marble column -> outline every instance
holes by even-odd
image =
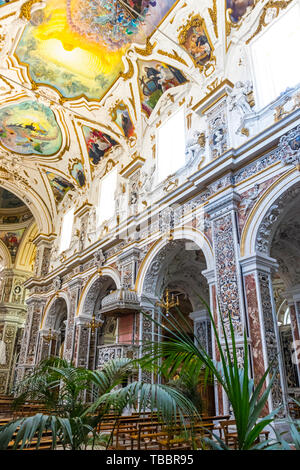
[[[240,248],[239,247],[239,235],[237,223],[237,214],[240,197],[230,185],[231,179],[231,174],[226,175],[229,187],[216,196],[206,207],[206,212],[211,221],[212,231],[213,249],[215,261],[215,277],[210,286],[210,293],[213,304],[211,306],[215,322],[218,327],[221,343],[224,342],[222,329],[220,323],[220,314],[222,316],[229,343],[231,335],[230,331],[229,316],[230,316],[234,329],[237,352],[240,361],[242,364],[244,353],[244,342],[243,338],[245,329],[247,332],[247,324],[245,315],[244,296],[242,278],[239,263]],[[229,413],[229,405],[227,397],[218,386],[218,399],[217,408],[220,413]],[[216,360],[220,360],[219,350],[216,350]]]
[[[212,358],[212,340],[211,321],[210,317],[206,309],[200,309],[202,310],[195,311],[190,313],[189,316],[193,321],[194,330],[194,334],[198,339],[201,345]]]
[[[152,320],[147,318],[144,314],[150,315],[148,316],[159,321],[160,319],[160,315],[158,307],[155,305],[158,299],[151,297],[146,296],[148,298],[142,296],[141,303],[141,310],[145,313],[140,313],[139,320],[139,333],[140,331],[139,342],[140,346],[139,357],[141,357],[144,353],[143,345],[148,344],[155,341],[159,341],[160,328]],[[142,371],[140,368],[139,373],[139,380],[145,383],[153,383],[159,381],[159,377],[154,377],[153,373],[146,371]]]
[[[236,216],[240,196],[230,188],[215,199],[208,205],[206,210],[210,218],[212,225],[212,229],[213,247],[215,259],[215,282],[218,301],[227,332],[229,332],[229,314],[230,314],[236,337],[237,342],[242,341],[245,327],[246,328],[243,295],[242,279],[239,264],[239,237]]]
[[[2,348],[4,348],[5,352],[2,357],[2,361],[0,363],[0,394],[4,394],[8,393],[11,383],[11,376],[13,372],[14,358],[14,352],[17,334],[18,326],[15,322],[6,321],[6,322],[2,331],[2,339],[1,337],[2,344]]]
[[[43,329],[39,331],[38,349],[36,357],[36,362],[37,364],[42,361],[48,358],[51,354],[50,355],[51,347],[51,342],[46,340],[45,337],[50,334],[49,333],[49,329]]]
[[[44,277],[48,274],[49,270],[51,252],[54,240],[56,239],[55,235],[46,235],[40,234],[35,238],[34,243],[37,247],[37,251],[35,263],[35,277],[38,278]]]
[[[85,316],[86,317],[80,316],[75,318],[75,343],[73,359],[74,365],[77,367],[81,367],[88,368],[89,353],[90,341],[91,330],[87,327],[87,323],[91,321],[91,317]]]
[[[297,285],[292,288],[287,290],[284,294],[287,300],[289,307],[291,323],[291,327],[293,339],[293,343],[292,347],[293,351],[292,357],[292,361],[295,366],[298,376],[298,383],[300,383],[300,285]]]
[[[70,282],[68,286],[70,301],[67,322],[65,340],[63,358],[69,362],[73,362],[73,357],[75,345],[75,319],[79,300],[82,286],[82,282],[80,279],[76,279]]]
[[[243,274],[246,301],[249,325],[249,332],[251,344],[254,378],[258,381],[271,364],[276,373],[276,377],[269,398],[268,405],[263,412],[266,413],[286,403],[286,387],[282,355],[280,345],[280,338],[278,328],[271,276],[272,272],[277,269],[277,264],[275,260],[261,253],[258,253],[250,257],[241,258],[240,263]]]
[[[209,287],[210,309],[212,315],[214,319],[214,323],[218,326],[218,318],[217,295],[216,278],[215,269],[210,270],[205,270],[201,273],[206,277]],[[228,401],[225,393],[223,389],[219,383],[215,380],[214,388],[215,402],[216,415],[221,415],[228,411]],[[220,355],[219,350],[217,344],[215,340],[215,335],[213,330],[211,327],[212,345],[212,358],[216,361],[220,361]]]
[[[0,302],[0,387],[0,393],[5,394],[10,392],[15,378],[15,370],[18,352],[20,348],[20,344],[22,332],[25,322],[27,308],[25,302],[26,290],[23,285],[31,274],[30,272],[14,269],[4,269],[1,271]]]
[[[19,358],[17,376],[17,380],[21,380],[27,372],[33,370],[36,364],[36,359],[38,343],[39,331],[40,326],[44,308],[46,301],[45,299],[37,296],[31,296],[27,301],[28,308],[27,317],[22,340],[22,344]]]

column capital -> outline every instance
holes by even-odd
[[[278,268],[278,264],[276,259],[270,257],[262,253],[257,252],[253,255],[245,257],[239,259],[240,265],[242,268],[243,275],[248,274],[254,271],[262,271],[268,274],[275,272]]]
[[[44,297],[33,295],[29,297],[25,302],[28,306],[32,304],[36,303],[40,304],[42,310],[43,307],[44,309],[45,304],[47,303],[47,299]]]
[[[195,321],[208,320],[210,321],[210,317],[208,312],[206,308],[202,309],[192,312],[189,314],[189,318],[195,322]]]
[[[238,205],[241,199],[241,196],[235,192],[233,188],[229,188],[217,196],[207,205],[205,209],[206,213],[210,215],[211,220],[220,217],[229,212],[238,210]]]
[[[216,281],[215,269],[209,269],[211,270],[206,269],[201,272],[204,277],[206,278],[209,285],[214,284]]]
[[[86,326],[86,323],[90,322],[92,318],[92,316],[81,316],[83,315],[75,317],[75,325],[78,326]]]
[[[296,302],[300,302],[300,284],[298,284],[288,289],[282,294],[286,297],[289,304],[293,304]]]
[[[140,300],[140,305],[141,309],[145,308],[149,308],[156,309],[157,307],[156,303],[161,300],[159,298],[148,295],[146,296],[142,294]]]

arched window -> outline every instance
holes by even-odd
[[[172,116],[164,123],[160,126],[157,132],[157,184],[169,176],[173,174],[185,164],[185,115],[184,108],[182,108]]]
[[[297,4],[277,19],[273,20],[269,26],[251,43],[251,52],[257,92],[260,107],[264,107],[279,96],[285,90],[290,87],[292,88],[300,82],[300,63],[297,56],[297,53],[300,42],[300,8]]]
[[[73,225],[74,217],[74,208],[72,208],[64,215],[61,232],[60,247],[60,253],[68,249],[70,245],[72,234]]]
[[[101,179],[100,186],[99,198],[98,211],[98,226],[106,220],[110,219],[114,216],[115,212],[115,193],[117,185],[117,169],[115,168],[112,170]]]

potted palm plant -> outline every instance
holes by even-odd
[[[219,352],[220,360],[216,361],[209,355],[193,332],[189,324],[178,308],[176,308],[177,315],[161,313],[161,320],[159,321],[150,317],[147,313],[142,313],[157,325],[159,331],[157,340],[150,343],[144,348],[145,354],[139,362],[141,367],[155,370],[159,374],[171,377],[178,373],[194,380],[199,377],[204,370],[207,378],[210,373],[225,392],[231,405],[236,423],[238,447],[241,450],[258,449],[271,444],[267,440],[258,444],[260,433],[271,423],[279,409],[275,410],[262,418],[262,412],[267,402],[273,383],[276,371],[274,371],[267,386],[266,380],[271,371],[271,366],[267,369],[256,385],[254,379],[249,376],[249,368],[248,345],[246,333],[244,335],[243,355],[242,364],[238,357],[235,334],[230,314],[228,315],[229,325],[229,333],[225,326],[223,316],[219,315],[222,334],[222,340],[208,303],[201,299],[209,314],[217,348]],[[213,435],[213,439],[208,439],[209,445],[216,449],[228,448],[225,444],[217,435]],[[185,325],[184,332],[180,325]]]
[[[52,437],[52,449],[56,449],[58,445],[62,448],[75,450],[92,448],[99,439],[98,428],[104,415],[113,409],[117,416],[122,414],[125,407],[136,407],[140,410],[156,410],[165,422],[175,421],[178,416],[197,413],[196,409],[191,401],[180,392],[166,385],[156,384],[148,384],[136,381],[124,386],[120,386],[126,377],[132,372],[134,365],[130,359],[117,359],[108,362],[101,371],[93,371],[76,367],[60,358],[50,358],[41,363],[36,369],[19,384],[16,392],[15,409],[19,407],[25,402],[36,400],[43,404],[47,412],[17,419],[0,428],[0,451],[8,448],[10,442],[14,441],[13,449],[24,449],[34,441],[38,450],[43,432],[50,430]],[[86,403],[83,396],[87,393],[94,394],[94,403]],[[110,442],[109,438],[106,442],[108,447]]]

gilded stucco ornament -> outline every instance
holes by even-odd
[[[20,9],[20,13],[19,17],[22,19],[29,21],[30,21],[31,17],[31,10],[33,5],[37,3],[42,3],[42,1],[40,0],[29,0],[22,5]]]
[[[218,33],[217,16],[217,0],[213,0],[213,4],[212,8],[208,8],[208,11],[210,16],[213,23],[214,28],[214,32],[217,39],[218,37]]]
[[[280,11],[286,8],[293,0],[271,0],[263,7],[261,15],[259,19],[259,23],[254,33],[247,39],[246,44],[249,44],[252,39],[266,26],[275,18],[279,15]]]
[[[186,66],[188,65],[184,59],[183,59],[173,48],[172,53],[164,51],[160,49],[156,52],[161,55],[162,55],[179,62],[184,65]]]

